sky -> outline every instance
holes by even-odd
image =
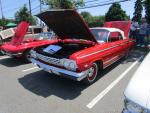
[[[15,17],[14,16],[15,12],[19,10],[19,8],[20,8],[25,4],[27,4],[28,7],[28,0],[1,0],[2,4],[3,11],[4,13],[4,17],[7,18],[11,19]],[[110,6],[111,5],[106,5],[108,6],[103,6],[92,8],[85,9],[79,10],[79,12],[83,11],[87,11],[91,13],[93,15],[105,15],[105,14],[108,10]],[[134,10],[134,4],[135,0],[131,0],[129,1],[128,1],[121,3],[121,6],[124,11],[126,11],[127,15],[129,15],[132,19]],[[40,10],[39,5],[39,3],[40,5],[39,0],[31,0],[32,14],[34,14],[34,15],[38,13],[39,13]],[[99,0],[100,2],[105,1],[107,0]],[[0,19],[1,17],[1,11],[0,13]],[[88,1],[90,0],[85,0]],[[45,9],[44,7],[43,9]]]

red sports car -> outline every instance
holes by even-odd
[[[2,53],[13,57],[23,57],[27,59],[28,61],[29,59],[29,52],[32,48],[42,46],[46,44],[51,44],[57,42],[54,40],[46,40],[42,39],[42,40],[39,38],[32,38],[34,37],[28,38],[30,37],[26,38],[25,39],[25,35],[28,29],[29,25],[29,23],[28,23],[24,21],[20,23],[15,31],[15,35],[12,38],[10,42],[4,43],[1,47],[1,49]]]
[[[72,10],[54,10],[48,11],[42,13],[37,16],[46,23],[59,37],[56,43],[49,45],[45,45],[31,50],[31,62],[46,71],[69,78],[79,81],[83,80],[86,84],[91,84],[97,79],[98,73],[100,69],[104,69],[123,57],[128,54],[129,50],[131,49],[134,44],[134,40],[127,38],[131,22],[121,22],[121,21],[105,23],[105,27],[101,27],[93,28],[89,29],[86,24],[81,17],[76,11]]]

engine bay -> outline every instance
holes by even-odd
[[[48,45],[40,47],[35,49],[37,53],[44,54],[42,55],[54,57],[57,58],[70,58],[68,57],[74,53],[87,48],[92,46],[91,44],[75,43],[65,43],[59,42],[54,45]]]

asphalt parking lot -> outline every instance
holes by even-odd
[[[123,92],[130,79],[139,66],[147,52],[143,49],[139,50],[135,49],[130,52],[128,59],[122,59],[106,69],[101,72],[101,75],[95,83],[90,86],[86,86],[78,82],[56,76],[43,71],[32,64],[31,63],[27,63],[21,60],[11,58],[7,56],[0,56],[0,113],[121,113],[123,106]]]

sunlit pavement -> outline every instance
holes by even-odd
[[[98,79],[95,83],[90,86],[86,86],[79,82],[74,81],[51,74],[43,71],[30,63],[27,63],[21,60],[17,59],[13,59],[7,56],[0,56],[0,113],[121,113],[123,106],[123,92],[130,79],[136,70],[139,66],[143,58],[146,54],[148,52],[144,49],[140,49],[136,48],[136,49],[132,50],[129,55],[127,59],[122,59],[106,69],[99,74],[100,75]]]

